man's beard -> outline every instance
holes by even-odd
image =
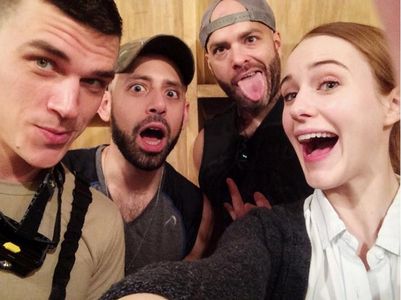
[[[246,112],[251,115],[256,116],[262,111],[266,108],[266,107],[271,101],[275,101],[278,95],[280,83],[281,75],[281,68],[280,59],[278,54],[275,49],[275,54],[267,68],[263,66],[266,76],[267,85],[266,88],[266,94],[265,98],[260,101],[256,102],[251,101],[235,91],[238,89],[234,87],[229,83],[223,82],[215,78],[220,86],[225,92],[229,98],[234,100],[238,106],[238,110],[242,112]]]
[[[112,139],[126,160],[130,162],[135,167],[141,170],[150,171],[155,170],[161,167],[169,154],[175,146],[178,140],[183,124],[183,119],[178,132],[175,136],[171,137],[171,129],[165,119],[157,115],[154,115],[147,118],[133,128],[131,135],[128,134],[119,128],[113,114],[111,116],[111,121]],[[136,144],[136,138],[139,134],[139,130],[146,124],[154,121],[163,123],[167,130],[167,144],[163,151],[158,153],[151,153],[145,152]]]

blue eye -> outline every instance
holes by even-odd
[[[335,81],[326,81],[324,82],[320,85],[318,89],[320,90],[329,91],[337,87],[338,85],[339,87],[339,82]]]
[[[52,62],[49,59],[45,58],[41,57],[43,58],[37,58],[36,61],[36,65],[41,68],[43,69],[47,69],[52,68],[54,67]]]

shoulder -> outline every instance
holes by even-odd
[[[62,161],[69,169],[71,169],[70,167],[85,163],[90,159],[94,158],[98,147],[94,147],[92,148],[85,148],[79,149],[69,150],[63,158]]]
[[[89,188],[92,194],[92,202],[90,206],[89,206],[87,218],[89,224],[91,223],[96,224],[95,227],[99,226],[103,228],[112,227],[114,226],[112,224],[119,227],[122,220],[119,210],[113,201],[105,196],[104,194],[93,188]],[[104,222],[105,219],[108,222]]]
[[[164,193],[166,193],[172,201],[176,208],[180,210],[183,216],[201,215],[203,206],[203,198],[202,193],[199,187],[198,187],[181,174],[175,170],[173,166],[166,162],[165,167],[165,176],[162,189]]]
[[[75,263],[71,275],[71,280],[68,286],[68,298],[76,298],[83,295],[79,287],[83,287],[88,299],[98,299],[104,291],[108,289],[110,285],[120,279],[123,275],[124,263],[123,264],[125,246],[124,243],[124,232],[122,219],[119,211],[112,201],[99,192],[91,188],[82,180],[76,177],[69,171],[65,169],[65,179],[62,204],[62,228],[74,228],[72,220],[79,220],[83,215],[83,223],[81,235],[75,257]],[[88,207],[81,206],[87,196],[86,187],[90,192],[91,201]],[[74,197],[78,196],[78,202],[75,204]],[[80,185],[76,192],[76,184]]]
[[[68,151],[62,160],[62,162],[70,171],[91,184],[98,181],[98,176],[96,168],[96,154],[99,148],[105,147],[101,145],[96,147],[90,148],[76,149]]]
[[[206,121],[204,126],[205,130],[205,134],[209,134],[210,131],[220,130],[235,129],[236,125],[237,115],[237,109],[235,104],[231,104],[225,111],[216,115]]]
[[[204,128],[203,145],[203,154],[201,166],[202,171],[212,161],[221,156],[226,157],[232,156],[236,151],[238,144],[241,139],[238,128],[237,121],[238,118],[236,106],[232,105],[224,112],[206,121]]]
[[[99,233],[99,237],[101,240],[106,239],[116,232],[122,231],[122,221],[120,213],[117,207],[112,200],[108,198],[103,194],[93,188],[89,188],[91,199],[85,218],[84,229],[86,231],[91,231],[91,234],[95,234]],[[65,205],[71,206],[73,193],[76,185],[75,184],[76,176],[66,169],[63,197],[66,201]],[[87,184],[85,182],[81,180],[83,184]],[[107,222],[103,221],[107,219]],[[102,236],[107,236],[106,238]]]
[[[175,170],[173,166],[166,162],[165,167],[165,176],[162,189],[172,200],[177,207],[188,206],[189,204],[194,207],[201,206],[202,201],[202,194],[200,189],[194,184],[181,174]]]
[[[63,158],[62,162],[69,170],[75,174],[78,174],[82,177],[86,177],[88,168],[93,170],[95,166],[96,152],[98,147],[89,148],[69,150]]]
[[[201,192],[199,188],[184,176],[175,170],[173,166],[166,162],[165,167],[165,176],[163,184],[163,189],[167,194],[171,193],[176,194],[180,194],[184,195],[189,194],[201,197]]]
[[[203,156],[204,138],[204,129],[201,129],[201,130],[198,134],[195,140],[193,148],[193,158],[196,169],[199,170],[200,168]]]
[[[176,170],[175,169],[172,165],[167,162],[165,164],[165,182],[164,180],[165,186],[171,185],[169,184],[172,183],[182,186],[191,190],[196,193],[200,192],[200,189],[194,184],[184,176]]]

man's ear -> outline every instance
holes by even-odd
[[[106,90],[104,94],[99,108],[97,112],[100,117],[104,122],[108,122],[110,121],[111,107],[111,94],[110,90]]]
[[[273,33],[273,40],[274,46],[276,50],[280,57],[282,56],[281,39],[280,33],[276,31],[276,32]]]
[[[215,76],[213,69],[209,61],[209,54],[210,53],[206,52],[204,57],[205,57],[206,62],[209,69],[213,76]]]
[[[400,120],[400,91],[399,86],[396,86],[385,99],[385,121],[384,119],[385,124],[383,125],[392,125]]]
[[[189,118],[189,110],[190,104],[187,100],[185,103],[184,111],[183,120],[183,128],[187,126]]]

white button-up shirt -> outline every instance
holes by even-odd
[[[304,213],[307,231],[312,244],[312,253],[307,294],[306,299],[330,299],[347,300],[361,299],[365,300],[374,299],[381,299],[385,300],[400,299],[400,263],[400,233],[401,229],[400,212],[400,188],[384,219],[376,241],[367,254],[367,261],[371,270],[367,271],[362,261],[357,255],[358,241],[352,234],[348,232],[344,224],[321,190],[316,190],[311,196],[306,199],[304,206]]]

